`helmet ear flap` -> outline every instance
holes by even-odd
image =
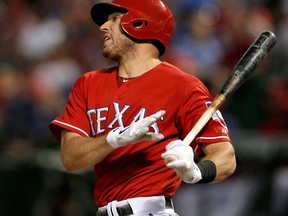
[[[143,28],[148,27],[148,21],[144,20],[133,20],[131,23],[135,29],[139,29]]]
[[[162,26],[162,22],[157,23],[144,17],[137,17],[137,15],[132,12],[129,11],[129,12],[123,15],[121,19],[121,26],[125,32],[126,32],[131,36],[137,39],[144,40],[153,39],[158,34],[159,30]]]
[[[130,30],[127,32],[134,31],[140,31],[145,29],[146,30],[148,29],[148,25],[150,27],[152,26],[148,23],[152,21],[147,20],[146,18],[137,16],[133,11],[129,11],[121,17],[121,25],[123,29]]]

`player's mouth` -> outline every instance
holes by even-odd
[[[104,42],[105,42],[111,39],[112,38],[108,35],[106,33],[103,37]]]

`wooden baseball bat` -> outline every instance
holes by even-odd
[[[264,31],[257,37],[241,58],[235,66],[231,72],[230,75],[218,94],[217,94],[212,103],[202,115],[191,130],[183,140],[188,146],[192,142],[197,135],[207,123],[211,118],[214,113],[224,104],[228,97],[230,97],[247,79],[252,73],[259,64],[266,56],[274,46],[276,42],[276,38],[273,32],[269,31]],[[166,164],[177,159],[173,156],[167,156],[164,160]]]

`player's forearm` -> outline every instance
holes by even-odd
[[[72,132],[64,131],[62,132],[61,147],[61,156],[63,164],[66,170],[71,171],[79,170],[89,168],[102,161],[109,153],[113,151],[113,148],[107,143],[106,139],[106,135],[94,138],[88,137],[82,137]]]
[[[214,162],[216,166],[216,176],[213,182],[216,183],[224,180],[233,174],[236,168],[236,161],[235,154],[233,146],[229,143],[223,142],[225,143],[217,143],[208,145],[205,147],[203,149],[207,156],[202,159],[202,161],[205,160],[210,160]]]

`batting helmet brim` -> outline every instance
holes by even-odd
[[[128,10],[112,3],[98,3],[93,6],[91,10],[91,16],[94,22],[99,26],[100,26],[103,24],[108,20],[108,16],[113,13],[116,12],[127,12]]]

